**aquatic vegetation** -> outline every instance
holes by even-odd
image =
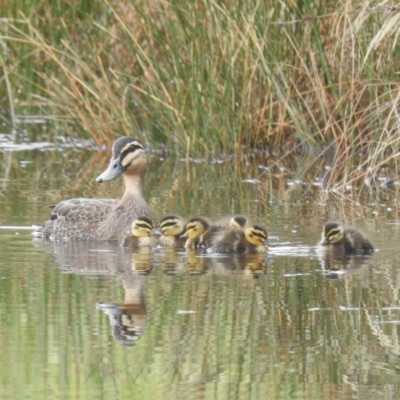
[[[274,157],[276,165],[285,164],[296,157],[298,174],[303,176],[323,157],[330,159],[321,181],[325,188],[340,190],[354,183],[372,182],[383,166],[397,172],[400,139],[398,107],[399,95],[397,70],[400,54],[396,51],[399,34],[398,9],[379,6],[374,2],[351,0],[338,4],[334,10],[330,3],[307,1],[295,5],[291,2],[255,1],[241,2],[233,0],[221,4],[204,0],[164,2],[158,0],[127,3],[117,0],[92,3],[74,1],[67,3],[44,1],[34,7],[28,2],[7,0],[4,5],[7,15],[2,21],[0,33],[4,51],[0,62],[3,66],[2,105],[9,111],[5,117],[13,127],[26,118],[38,115],[54,122],[64,135],[91,137],[96,144],[110,143],[118,136],[132,134],[147,142],[168,147],[188,156],[210,155],[222,157],[262,149]]]

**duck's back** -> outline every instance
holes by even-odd
[[[53,209],[49,219],[44,224],[41,229],[44,237],[54,240],[73,239],[96,239],[99,234],[99,230],[102,223],[107,217],[118,203],[117,199],[98,199],[76,198],[59,202]]]
[[[220,253],[224,254],[235,253],[244,253],[248,251],[246,240],[243,231],[235,228],[221,228],[212,232],[212,235],[208,238],[207,245],[208,249],[207,250],[208,253]]]
[[[349,253],[352,252],[362,251],[363,252],[369,252],[374,250],[374,248],[370,241],[360,232],[358,230],[351,228],[344,230],[343,246],[345,251]]]
[[[62,201],[55,206],[48,221],[46,221],[42,228],[43,236],[55,240],[121,240],[125,237],[130,234],[130,228],[132,221],[140,215],[154,218],[146,202],[127,196],[120,200],[112,199],[96,199],[78,198]]]

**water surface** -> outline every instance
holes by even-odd
[[[205,215],[213,219],[239,212],[267,227],[273,244],[267,257],[212,257],[165,249],[149,251],[105,243],[53,245],[32,239],[29,226],[43,223],[50,211],[45,206],[70,197],[120,197],[122,180],[97,185],[93,179],[107,166],[109,153],[82,149],[71,149],[65,152],[32,150],[2,153],[0,212],[0,335],[1,342],[0,398],[69,399],[83,398],[156,399],[322,399],[394,399],[398,398],[400,304],[399,249],[399,222],[396,196],[388,190],[356,196],[350,191],[342,195],[327,194],[310,180],[308,188],[293,183],[296,177],[269,173],[269,160],[258,157],[223,160],[185,160],[159,153],[151,153],[151,166],[146,181],[146,197],[159,216],[172,212],[184,216]],[[363,229],[379,250],[372,257],[320,258],[315,248],[323,223],[329,219],[342,219]]]

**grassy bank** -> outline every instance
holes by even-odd
[[[398,45],[400,9],[368,1],[342,0],[333,8],[329,3],[307,0],[303,2],[248,1],[230,0],[223,2],[207,0],[181,1],[132,1],[110,0],[102,2],[75,1],[65,2],[4,0],[0,40],[4,50],[0,61],[3,66],[1,91],[2,108],[9,110],[3,117],[12,125],[28,116],[36,115],[53,120],[59,131],[68,136],[91,136],[96,143],[109,142],[119,135],[134,135],[155,145],[164,145],[189,155],[198,154],[239,153],[261,147],[280,160],[307,152],[315,152],[316,158],[328,156],[330,169],[325,177],[328,187],[349,184],[367,176],[373,178],[387,165],[397,172],[400,140],[398,106],[400,93],[398,68],[400,56]],[[302,167],[303,173],[312,167],[312,162]]]

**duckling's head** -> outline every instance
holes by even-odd
[[[95,180],[100,183],[106,181],[114,179],[122,173],[134,175],[141,175],[145,172],[147,165],[147,158],[142,144],[136,139],[129,137],[120,137],[114,143],[112,149],[112,156],[108,168],[100,175]]]
[[[331,221],[326,223],[323,229],[322,234],[322,239],[320,243],[318,243],[322,246],[333,244],[337,243],[342,240],[344,235],[344,231],[343,226],[338,223],[339,222],[333,222]]]
[[[240,215],[234,215],[229,222],[229,226],[236,228],[241,230],[244,229],[248,222],[248,220],[246,216]]]
[[[267,238],[268,240],[268,235],[266,230],[260,226],[258,225],[254,225],[245,229],[244,233],[246,239],[251,245],[256,246],[260,246],[265,245]]]
[[[149,217],[141,216],[143,217],[139,217],[132,222],[131,228],[131,232],[133,236],[138,238],[145,237],[149,237],[154,226],[152,221]]]
[[[198,217],[191,219],[186,225],[185,229],[185,233],[188,237],[188,238],[193,241],[199,238],[202,234],[208,230],[210,226],[207,220],[203,218],[199,217]]]
[[[160,223],[160,225],[161,231],[164,236],[175,236],[175,237],[179,236],[184,232],[185,228],[183,220],[178,216],[174,215],[168,215],[164,217],[163,217]]]

